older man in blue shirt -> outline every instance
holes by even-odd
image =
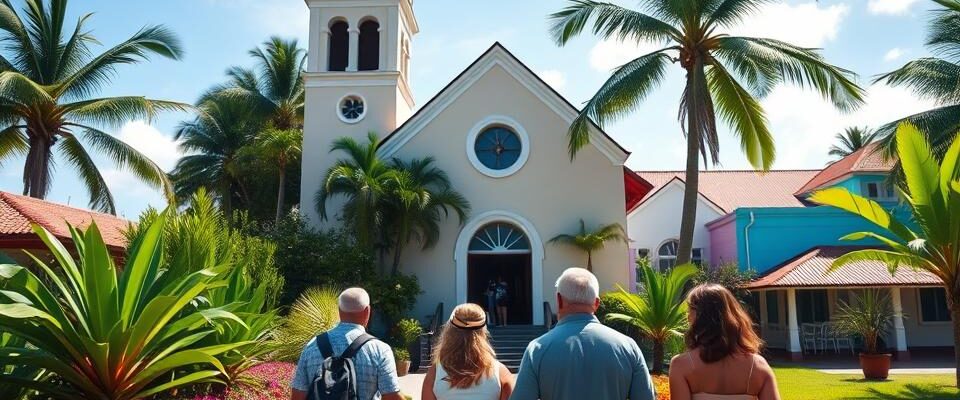
[[[582,400],[653,400],[655,396],[651,379],[642,354],[636,342],[630,338],[600,323],[594,314],[599,306],[599,283],[591,272],[581,268],[571,268],[564,271],[556,283],[560,322],[549,332],[531,342],[525,351],[511,400]]]

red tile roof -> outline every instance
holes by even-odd
[[[749,289],[801,287],[872,287],[895,286],[927,286],[942,285],[942,280],[925,271],[915,271],[907,267],[899,267],[895,275],[891,275],[885,263],[874,261],[864,261],[852,263],[832,272],[827,273],[834,260],[843,255],[852,251],[867,248],[858,246],[820,246],[807,251],[772,269],[746,286]]]
[[[123,248],[127,245],[123,233],[128,227],[130,223],[124,219],[111,215],[84,209],[76,208],[47,201],[0,191],[0,240],[7,238],[21,238],[34,235],[30,223],[35,223],[41,226],[59,238],[71,240],[68,224],[85,230],[94,220],[98,226],[106,244],[115,249]]]
[[[839,179],[855,173],[886,173],[890,171],[895,164],[895,160],[885,160],[882,152],[878,148],[878,144],[873,143],[837,161],[830,164],[799,189],[795,194],[800,195],[834,182]]]
[[[805,206],[794,195],[795,190],[812,178],[820,170],[774,170],[763,173],[750,170],[720,170],[716,171],[701,171],[699,175],[699,193],[725,212],[731,212],[740,207],[800,207]],[[650,198],[652,194],[674,179],[683,180],[685,175],[684,171],[637,171],[638,175],[652,184],[654,188],[644,201]]]

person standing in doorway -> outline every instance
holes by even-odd
[[[497,322],[496,317],[497,310],[496,309],[496,291],[497,285],[494,280],[490,279],[488,282],[486,290],[484,293],[486,301],[486,311],[488,320],[490,324],[496,325]]]
[[[506,326],[508,321],[507,316],[507,309],[510,301],[508,284],[502,277],[498,277],[495,289],[497,320],[499,326]]]

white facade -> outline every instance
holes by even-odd
[[[616,222],[626,226],[623,164],[629,154],[596,128],[591,133],[591,142],[571,161],[567,152],[567,130],[578,111],[498,43],[494,45],[444,89],[412,116],[403,62],[391,62],[393,54],[409,54],[409,40],[416,31],[409,0],[310,1],[311,25],[310,68],[308,72],[301,205],[313,224],[325,228],[337,223],[335,214],[322,222],[313,206],[315,194],[327,169],[342,155],[328,153],[332,141],[345,135],[364,141],[368,131],[378,132],[382,140],[378,153],[381,159],[435,157],[435,166],[447,172],[454,188],[468,199],[473,210],[462,225],[453,214],[441,226],[440,240],[434,248],[423,251],[414,242],[403,253],[400,270],[417,276],[424,293],[419,297],[412,316],[423,317],[443,301],[449,310],[455,304],[476,300],[478,277],[495,269],[514,276],[520,284],[512,290],[524,298],[522,310],[510,310],[512,315],[527,315],[523,323],[543,323],[545,301],[555,310],[554,282],[565,268],[586,265],[586,255],[578,251],[546,243],[555,235],[575,232],[582,217],[590,227]],[[322,31],[332,20],[363,21],[369,14],[386,21],[384,71],[325,71],[324,47],[312,43],[329,40]],[[604,291],[629,282],[628,252],[625,243],[609,243],[603,251],[593,255],[594,270]],[[511,132],[520,150],[516,161],[506,168],[486,167],[477,147],[482,134],[494,128]],[[475,249],[474,237],[495,224],[522,238],[522,246],[510,247],[517,242],[489,243],[489,248]],[[344,116],[343,98],[359,99],[365,104],[361,119]],[[332,201],[326,204],[331,215],[340,205]],[[396,32],[400,40],[389,38]]]
[[[685,186],[681,180],[674,179],[650,194],[628,215],[627,227],[631,250],[639,252],[643,250],[647,251],[654,267],[658,266],[662,257],[658,253],[662,246],[669,242],[679,240],[680,222],[682,215],[682,203]],[[693,240],[693,249],[700,249],[702,261],[706,263],[710,261],[710,233],[705,224],[726,214],[712,203],[708,201],[701,195],[698,199],[696,218]]]

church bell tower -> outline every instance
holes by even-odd
[[[332,142],[341,137],[351,137],[360,142],[365,142],[368,132],[376,132],[382,139],[411,116],[414,105],[409,85],[409,63],[412,38],[419,30],[413,10],[412,0],[306,0],[309,11],[308,61],[305,76],[305,113],[300,206],[303,214],[316,226],[327,227],[337,223],[340,206],[334,200],[327,204],[327,220],[322,222],[315,208],[314,198],[328,169],[343,155],[329,152]]]

